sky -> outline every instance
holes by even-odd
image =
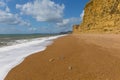
[[[0,0],[0,34],[23,34],[40,33],[57,33],[61,32],[70,31],[72,30],[72,25],[76,24],[80,24],[80,23],[82,20],[84,13],[84,8],[87,2],[88,4],[89,0]]]

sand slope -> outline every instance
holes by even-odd
[[[5,79],[6,80],[119,80],[120,78],[120,35],[106,34],[107,35],[91,34],[81,34],[79,35],[71,35],[57,39],[53,44],[54,45],[49,46],[45,51],[35,54],[32,55],[26,58],[24,62],[13,69],[10,72]]]

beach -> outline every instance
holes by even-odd
[[[48,46],[45,50],[29,56],[20,64],[18,65],[9,72],[5,79],[6,80],[119,80],[120,78],[120,35],[114,34],[71,34],[73,35],[64,36],[54,40],[53,44]]]

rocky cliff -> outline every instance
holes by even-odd
[[[85,32],[90,33],[88,32],[93,33],[120,33],[120,0],[90,0],[90,1],[85,7],[84,11],[84,15],[83,20],[80,25],[74,25],[73,30],[74,33],[79,33],[83,32],[81,33]]]

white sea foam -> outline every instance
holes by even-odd
[[[28,56],[34,53],[45,50],[48,45],[52,44],[52,41],[57,38],[65,35],[58,35],[60,36],[46,37],[42,38],[38,38],[23,42],[24,43],[17,44],[10,46],[0,48],[0,80],[4,80],[4,79],[10,70],[15,67],[15,66],[19,64]]]

